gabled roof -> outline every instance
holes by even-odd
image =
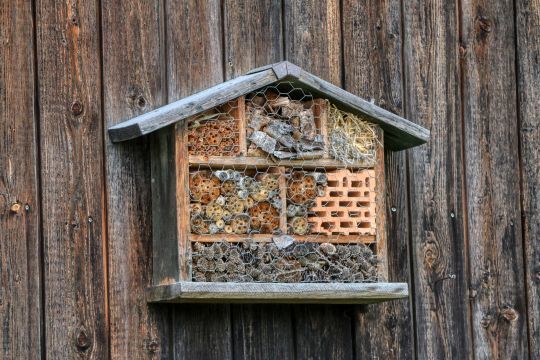
[[[284,81],[291,82],[294,86],[308,90],[314,96],[326,98],[340,108],[346,111],[367,115],[370,121],[381,126],[385,134],[385,146],[394,150],[401,150],[422,144],[429,140],[430,132],[425,128],[377,106],[372,103],[350,93],[314,75],[287,61],[283,61],[252,70],[244,75],[220,84],[190,96],[118,124],[109,128],[109,136],[114,143],[139,137],[225,103],[238,97],[272,84]]]

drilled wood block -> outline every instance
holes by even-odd
[[[207,111],[193,117],[188,120],[188,143],[189,155],[196,156],[237,156],[244,153],[245,143],[243,114],[244,108],[242,96],[221,106]]]
[[[327,173],[328,181],[324,196],[317,197],[315,206],[309,210],[311,214],[308,219],[311,224],[311,233],[315,234],[336,235],[376,235],[376,213],[375,170],[362,170],[358,172],[343,169]]]

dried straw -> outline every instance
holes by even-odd
[[[376,155],[377,137],[374,125],[351,113],[345,112],[339,109],[335,105],[328,103],[328,121],[329,149],[332,156],[346,164],[351,164],[359,161],[363,161],[374,164],[376,159]]]

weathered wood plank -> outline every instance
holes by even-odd
[[[185,96],[181,99],[164,106],[158,109],[148,112],[110,128],[109,129],[109,134],[113,142],[118,142],[138,137],[142,135],[148,134],[178,121],[225,103],[249,92],[255,89],[261,88],[276,81],[275,73],[271,70],[239,77],[229,82],[217,84],[214,87],[201,91],[190,97]],[[212,67],[212,72],[223,67],[218,63],[219,67]]]
[[[2,343],[0,350],[0,359],[27,359],[39,356],[43,348],[40,321],[42,312],[41,291],[39,220],[39,199],[37,193],[38,181],[37,168],[37,137],[36,130],[37,122],[34,74],[34,43],[32,5],[29,1],[1,1],[0,6],[0,94],[0,289],[0,336]]]
[[[168,308],[163,306],[149,306],[145,300],[145,289],[151,284],[152,270],[152,204],[149,139],[145,138],[121,144],[112,144],[105,132],[107,209],[108,258],[111,358],[168,358],[169,314]],[[165,100],[163,25],[161,2],[150,0],[134,0],[130,1],[102,1],[104,96],[104,121],[107,128],[127,118],[132,117],[164,104]]]
[[[267,158],[261,158],[249,156],[228,157],[216,156],[190,156],[189,159],[190,164],[203,166],[214,165],[221,167],[240,168],[264,168],[282,166],[292,167],[299,166],[305,169],[330,168],[342,168],[345,166],[343,162],[338,161],[334,159],[299,160],[279,160],[277,163]],[[363,160],[352,164],[347,164],[347,168],[372,168],[375,164],[371,161],[367,160]]]
[[[404,112],[402,82],[402,23],[401,2],[397,0],[374,1],[360,2],[347,0],[343,2],[343,13],[348,15],[343,18],[345,89],[394,113],[402,116]],[[357,358],[404,359],[414,359],[414,338],[412,328],[411,306],[409,301],[402,300],[365,307],[356,307],[354,315],[354,338]],[[406,172],[406,153],[387,151],[385,152],[386,198],[387,240],[387,264],[389,281],[410,282],[410,260],[408,214],[408,188]]]
[[[366,244],[373,244],[376,240],[376,236],[372,235],[328,235],[330,236],[322,235],[290,235],[297,241],[317,242],[318,243],[324,242],[337,243],[351,243],[358,242]],[[243,242],[249,239],[251,239],[257,242],[272,242],[272,235],[260,234],[243,235],[235,234],[227,234],[199,235],[193,234],[189,237],[191,241],[208,242],[213,242],[225,240],[231,242]]]
[[[523,212],[522,217],[527,272],[525,275],[527,290],[529,345],[531,359],[540,358],[540,294],[540,154],[539,149],[540,139],[540,74],[538,70],[540,54],[540,8],[536,1],[516,1],[518,81],[519,117],[520,121],[521,159]]]
[[[226,79],[232,79],[243,74],[256,67],[281,61],[283,54],[282,46],[283,42],[281,8],[281,2],[270,0],[263,0],[255,2],[247,0],[225,0],[223,7],[224,29],[224,35],[225,75]]]
[[[323,1],[284,1],[285,47],[285,57],[289,60],[338,86],[342,85],[340,18],[339,1],[331,0]],[[325,305],[324,306],[302,307],[296,306],[292,308],[293,312],[294,328],[296,336],[296,359],[321,358],[348,359],[352,358],[353,350],[351,335],[351,328],[352,320],[344,312],[352,313],[352,308],[348,306],[340,307]]]
[[[336,304],[359,304],[379,302],[404,298],[408,296],[408,285],[404,283],[272,283],[192,282],[188,281],[165,285],[154,286],[148,290],[148,302],[183,302],[192,303],[201,302],[212,303],[237,302],[286,303],[313,303]]]
[[[429,143],[410,152],[409,184],[410,194],[411,223],[415,319],[418,339],[416,357],[421,358],[433,358],[472,357],[471,331],[468,294],[465,224],[466,215],[464,207],[462,141],[458,23],[456,2],[413,0],[403,7],[404,29],[404,64],[406,116],[417,119],[419,123],[431,130],[431,139]]]
[[[472,325],[475,357],[479,359],[524,359],[528,357],[526,299],[525,295],[522,227],[520,206],[519,161],[519,140],[516,103],[515,42],[514,3],[510,1],[487,2],[474,0],[462,1],[462,42],[466,52],[463,63],[463,100],[464,118],[466,191],[468,206],[467,219],[470,267]]]
[[[225,57],[225,76],[227,80],[242,74],[258,66],[276,62],[282,60],[283,52],[282,11],[282,3],[278,1],[264,0],[255,2],[248,0],[234,1],[226,0],[223,5],[224,19],[223,27],[225,43],[224,51]],[[291,314],[289,305],[274,305],[268,306],[256,304],[231,305],[232,319],[232,327],[234,357],[240,359],[294,359],[294,340]],[[286,229],[286,217],[280,219],[282,229]],[[281,183],[286,180],[280,178]]]
[[[173,320],[174,331],[172,341],[173,341],[172,348],[174,352],[174,359],[222,359],[224,360],[233,359],[233,350],[230,336],[231,332],[231,324],[229,320],[222,315],[225,308],[227,309],[225,316],[229,314],[228,310],[229,306],[212,304],[173,304],[174,308],[178,309],[175,313]]]
[[[323,79],[335,85],[340,86],[342,81],[341,54],[340,15],[339,2],[336,0],[314,1],[284,1],[285,47],[285,59],[319,76]]]
[[[92,359],[106,359],[109,353],[106,264],[106,234],[103,152],[103,127],[101,109],[100,30],[98,2],[57,2],[49,0],[40,0],[36,2],[37,32],[37,61],[39,78],[40,144],[43,228],[44,278],[44,295],[46,358],[55,359],[69,359],[81,357]]]
[[[166,2],[166,17],[168,86],[169,102],[183,98],[202,89],[223,82],[222,29],[220,0],[203,1],[188,0],[180,2]],[[173,329],[172,337],[173,341],[172,347],[175,359],[230,359],[232,355],[231,313],[229,305],[201,306],[184,305],[173,307],[172,325]]]
[[[245,305],[236,305],[232,306],[233,323],[233,350],[235,359],[266,359],[270,360],[279,359],[287,360],[294,359],[294,336],[290,314],[290,306],[282,304],[247,304]]]

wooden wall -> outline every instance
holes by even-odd
[[[533,0],[361,0],[125,0],[65,1],[43,0],[8,0],[0,2],[0,356],[4,359],[160,359],[445,359],[540,359],[540,4]],[[151,278],[151,200],[148,138],[112,145],[106,133],[107,127],[243,73],[252,68],[286,58],[325,79],[432,130],[430,143],[406,152],[387,153],[390,279],[410,282],[410,300],[372,306],[200,305],[148,306],[143,293]]]

